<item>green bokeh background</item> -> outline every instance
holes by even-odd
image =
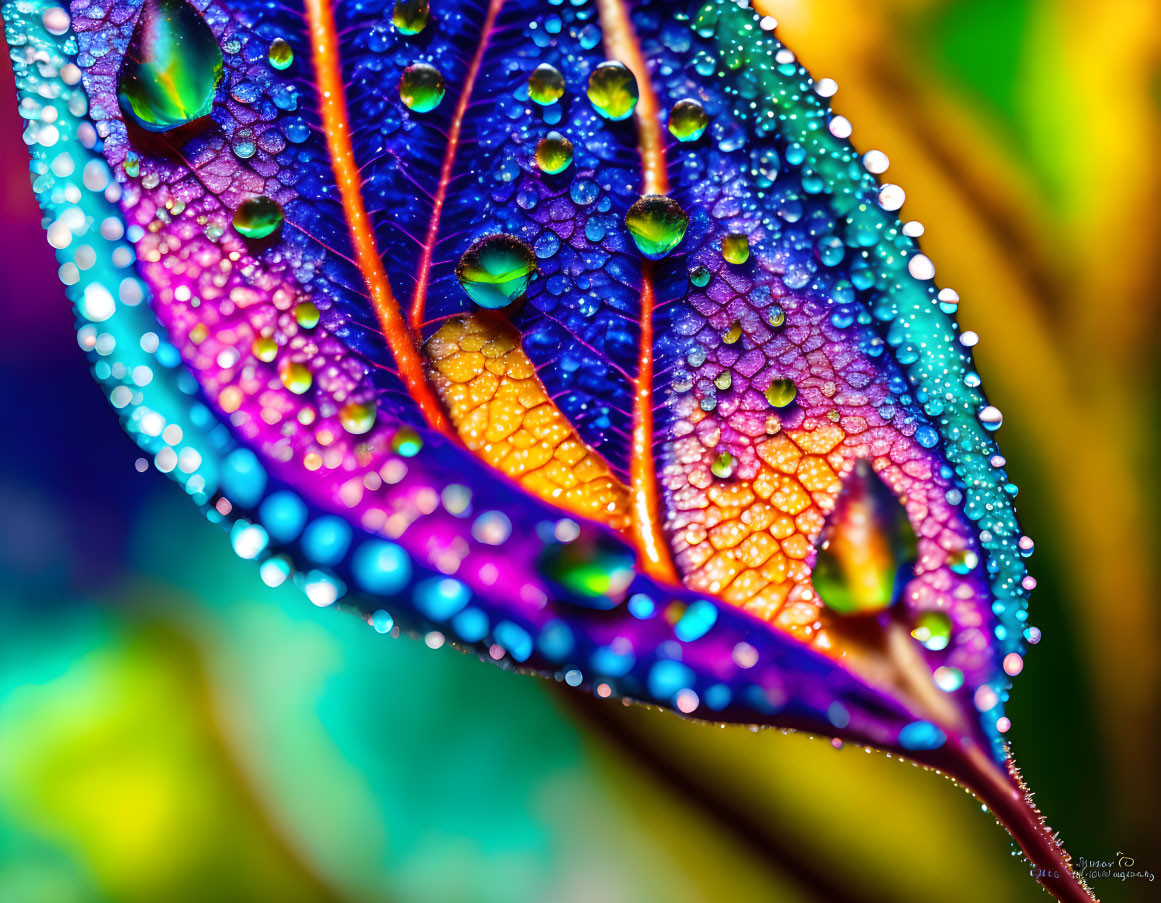
[[[407,903],[586,901],[1019,901],[1045,899],[1005,834],[971,797],[946,780],[894,759],[799,736],[702,726],[507,673],[449,650],[378,635],[356,619],[309,605],[293,588],[268,589],[162,475],[134,470],[136,454],[88,376],[32,199],[10,78],[5,71],[0,119],[0,303],[5,325],[0,367],[6,405],[0,465],[0,901],[368,900]],[[1073,853],[1093,860],[1129,856],[1158,874],[1158,529],[1155,523],[1161,186],[1161,6],[1153,0],[771,0],[762,5],[810,69],[840,82],[835,106],[855,124],[855,145],[889,153],[892,179],[909,192],[904,214],[926,223],[925,249],[963,299],[961,320],[984,337],[975,354],[992,401],[1006,413],[1000,440],[1017,483],[1023,524],[1037,542],[1032,620],[1045,631],[1013,693],[1011,739],[1038,801]],[[1106,902],[1160,899],[1158,882],[1097,881]]]

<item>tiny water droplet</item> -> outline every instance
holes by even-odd
[[[537,268],[534,254],[527,244],[514,236],[503,233],[496,233],[482,238],[473,243],[462,256],[456,269],[456,275],[461,285],[476,304],[487,309],[502,309],[524,294]]]
[[[684,99],[677,102],[670,111],[669,120],[669,129],[672,135],[682,142],[694,142],[703,135],[709,123],[709,117],[703,106],[695,100]]]
[[[548,106],[557,102],[564,95],[565,85],[562,73],[552,65],[542,63],[535,68],[528,78],[529,98],[535,103],[542,106]]]
[[[430,5],[428,0],[397,0],[394,7],[392,20],[398,32],[405,35],[414,35],[422,32],[428,23],[430,15]]]
[[[587,95],[594,108],[602,117],[615,121],[624,120],[632,114],[636,106],[639,95],[637,82],[632,72],[620,62],[606,61],[597,66],[590,76],[587,87]]]
[[[284,220],[283,209],[277,201],[265,196],[246,198],[239,206],[232,217],[235,230],[246,238],[255,239],[266,238],[279,229]]]
[[[733,233],[722,238],[721,247],[723,256],[728,263],[739,265],[745,263],[749,258],[750,251],[748,238],[745,234]]]
[[[268,60],[271,66],[278,70],[286,70],[293,62],[294,57],[293,51],[289,43],[284,39],[280,37],[274,39],[271,43],[268,50]]]
[[[551,131],[538,142],[535,154],[536,163],[541,170],[548,174],[557,174],[564,171],[571,165],[573,158],[573,143],[558,131]]]
[[[439,106],[446,92],[445,84],[441,73],[432,65],[420,62],[409,65],[402,74],[399,85],[400,98],[407,107],[417,113],[429,112]]]
[[[648,258],[656,260],[664,257],[682,242],[690,219],[683,209],[674,199],[660,195],[647,195],[638,199],[628,210],[625,217],[625,225],[641,253]]]

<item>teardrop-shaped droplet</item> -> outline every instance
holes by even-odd
[[[270,236],[282,225],[284,218],[283,209],[277,201],[265,196],[258,196],[243,200],[233,215],[233,223],[235,230],[246,238],[261,239]]]
[[[476,304],[488,309],[502,309],[524,294],[537,268],[533,252],[523,241],[509,234],[496,233],[475,241],[462,256],[456,269],[456,275],[461,285]]]
[[[422,32],[428,23],[430,16],[430,5],[428,0],[397,0],[394,7],[392,21],[398,31],[405,35],[414,35]]]
[[[677,102],[671,110],[669,117],[669,129],[672,135],[682,142],[694,142],[703,135],[709,123],[709,117],[703,106],[695,100],[685,99]]]
[[[445,84],[441,73],[432,65],[423,62],[410,65],[405,69],[401,77],[399,87],[400,98],[409,109],[419,113],[428,112],[438,107],[446,92]]]
[[[771,382],[765,393],[768,403],[775,408],[784,408],[794,402],[797,396],[797,389],[793,381],[789,379],[776,379]]]
[[[132,35],[118,75],[118,99],[122,110],[144,129],[153,132],[166,132],[208,115],[212,107],[215,90],[222,75],[222,52],[217,39],[201,14],[186,0],[145,0]]]
[[[271,66],[278,70],[286,70],[293,62],[294,56],[293,51],[289,43],[284,39],[280,37],[274,39],[271,43],[268,49],[268,60]]]
[[[698,265],[690,271],[690,280],[693,285],[697,287],[705,287],[710,281],[712,274],[708,268],[702,265]]]
[[[628,210],[625,217],[625,224],[636,245],[643,255],[650,259],[661,259],[679,245],[684,237],[690,220],[680,204],[670,197],[659,195],[647,195],[638,199]]]
[[[913,576],[917,552],[917,540],[905,510],[900,502],[864,460],[859,460],[849,476],[823,529],[812,578],[814,589],[823,603],[833,611],[843,614],[874,613],[888,608],[897,600],[904,584]]]
[[[559,132],[551,131],[538,142],[535,154],[536,163],[541,170],[548,174],[557,174],[565,170],[571,165],[573,158],[573,146],[571,141]]]
[[[602,117],[615,121],[626,119],[632,114],[638,101],[639,93],[636,79],[632,72],[620,62],[606,61],[597,66],[590,76],[587,87],[587,95],[594,108]]]
[[[733,475],[736,460],[734,456],[728,452],[723,452],[715,458],[711,465],[711,471],[713,475],[719,478],[726,479]]]
[[[745,234],[733,233],[723,237],[721,244],[723,256],[727,262],[738,265],[744,263],[748,260],[750,252],[748,238]]]
[[[557,102],[564,95],[565,85],[562,73],[552,65],[542,63],[531,73],[528,80],[529,98],[538,105],[548,106]]]

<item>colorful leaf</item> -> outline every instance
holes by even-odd
[[[951,292],[934,287],[934,268],[898,216],[903,190],[876,180],[879,158],[852,150],[849,123],[827,107],[833,83],[813,81],[764,20],[732,2],[677,9],[663,2],[397,4],[391,23],[373,5],[307,0],[304,9],[240,2],[76,0],[69,15],[41,1],[4,6],[39,196],[81,323],[79,334],[129,431],[261,568],[268,583],[293,576],[316,605],[352,604],[380,631],[436,632],[498,661],[704,719],[805,729],[897,752],[959,776],[989,802],[1038,864],[1058,870],[1043,882],[1065,898],[1087,898],[1006,768],[1004,701],[1024,651],[1031,542],[1020,534],[994,433],[1003,418],[982,396]]]

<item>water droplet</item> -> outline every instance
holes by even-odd
[[[722,254],[726,261],[732,264],[743,264],[749,259],[750,251],[748,238],[745,234],[733,233],[723,237],[721,244]]]
[[[456,268],[456,274],[462,287],[477,305],[490,309],[502,309],[524,294],[537,268],[533,252],[523,241],[509,234],[496,233],[477,240],[465,252]]]
[[[734,456],[727,452],[723,452],[716,457],[711,466],[711,471],[715,477],[726,479],[730,477],[734,473],[735,460]]]
[[[552,583],[564,591],[565,600],[580,607],[607,610],[619,605],[635,574],[635,558],[631,550],[623,543],[605,534],[586,530],[582,535],[570,542],[553,542],[545,546],[538,559],[539,571]]]
[[[685,99],[676,103],[670,112],[669,119],[669,129],[672,135],[682,142],[694,142],[703,135],[709,123],[709,117],[703,106],[695,100]]]
[[[312,373],[303,363],[285,361],[279,368],[279,376],[282,383],[288,390],[295,394],[304,394],[311,388],[313,381]]]
[[[733,321],[727,329],[722,335],[722,339],[725,344],[730,345],[737,343],[741,339],[743,332],[742,327],[739,321]]]
[[[768,403],[775,408],[784,408],[794,402],[797,396],[797,389],[793,381],[789,379],[776,379],[771,382],[765,393]]]
[[[402,426],[394,434],[391,441],[391,447],[394,452],[402,457],[414,457],[423,447],[422,439],[416,430],[408,426]]]
[[[255,239],[266,238],[275,232],[283,223],[284,215],[281,205],[269,197],[259,196],[243,200],[233,215],[233,223],[235,230],[246,238]]]
[[[949,615],[941,611],[928,611],[919,615],[910,634],[930,651],[940,651],[946,648],[949,644],[952,628],[952,623]]]
[[[373,405],[354,402],[347,402],[339,411],[339,421],[344,430],[354,435],[363,435],[370,431],[376,421],[376,410]]]
[[[979,418],[983,426],[990,431],[995,431],[999,429],[1003,421],[1003,416],[1000,410],[994,406],[989,405],[982,408],[979,413]]]
[[[714,381],[716,388],[724,392],[732,387],[732,375],[729,370],[725,370],[717,376]]]
[[[768,321],[771,326],[776,328],[781,326],[785,323],[786,317],[785,312],[779,304],[773,304],[768,313]]]
[[[624,120],[632,114],[636,106],[639,95],[637,82],[632,72],[620,62],[606,61],[597,66],[590,76],[587,87],[587,95],[594,108],[602,117],[615,121]]]
[[[280,37],[274,39],[269,46],[268,53],[268,60],[271,66],[278,70],[286,70],[293,62],[294,57],[293,51],[289,43],[284,39]]]
[[[712,277],[711,271],[705,266],[700,265],[693,268],[690,272],[690,282],[697,287],[705,287],[710,281]]]
[[[643,255],[654,260],[662,258],[679,245],[683,239],[689,222],[688,216],[679,204],[670,197],[658,195],[647,195],[638,199],[628,210],[625,217],[625,224],[636,245]]]
[[[564,95],[565,85],[562,73],[552,65],[542,63],[535,68],[528,78],[529,98],[535,103],[542,106],[548,106],[557,102]]]
[[[573,146],[571,141],[559,132],[551,131],[538,142],[535,154],[536,163],[541,170],[548,174],[557,174],[565,170],[571,165],[573,158]]]
[[[145,0],[118,75],[117,93],[121,109],[144,129],[153,132],[165,132],[210,114],[216,88],[223,71],[222,52],[217,39],[201,14],[185,0]]]
[[[404,70],[399,83],[400,98],[407,107],[415,112],[421,113],[428,112],[438,107],[446,92],[445,84],[441,73],[432,65],[423,62],[410,65]]]
[[[917,540],[902,504],[874,472],[869,463],[860,459],[847,479],[821,534],[812,579],[814,589],[827,607],[842,614],[872,613],[889,608],[898,598],[904,584],[913,576],[917,553]]]
[[[302,301],[297,304],[294,311],[296,322],[302,327],[306,329],[314,328],[318,324],[320,317],[320,312],[317,306],[311,301]]]
[[[266,336],[259,336],[252,341],[251,350],[255,357],[261,361],[268,363],[273,361],[277,355],[278,347],[276,342],[272,337]]]
[[[430,15],[430,5],[428,0],[397,0],[394,7],[392,20],[398,32],[405,35],[414,35],[422,32],[428,23]]]
[[[950,553],[947,558],[947,564],[954,573],[961,575],[966,575],[976,568],[979,562],[978,556],[974,551],[967,549],[962,549]]]

